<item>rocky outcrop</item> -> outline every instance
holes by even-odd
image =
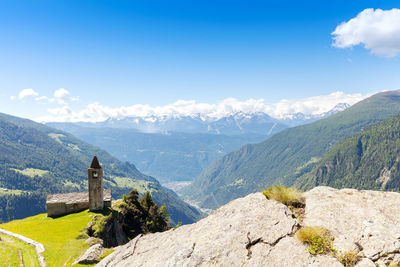
[[[95,244],[85,251],[85,253],[76,261],[71,265],[80,264],[93,264],[98,262],[98,260],[102,253],[104,249],[101,244]]]
[[[300,223],[286,206],[273,200],[267,200],[260,192],[233,201],[218,209],[206,218],[194,224],[182,226],[165,232],[138,236],[125,245],[121,246],[97,265],[102,267],[109,266],[207,266],[211,265],[226,266],[343,266],[333,255],[312,256],[307,250],[308,246],[297,239],[295,233],[301,226]],[[388,192],[360,191],[348,189],[338,190],[326,187],[318,187],[304,194],[306,201],[304,219],[301,224],[311,226],[321,226],[330,230],[334,237],[334,248],[339,252],[355,251],[361,259],[356,266],[385,266],[400,260],[400,194]]]
[[[304,221],[304,225],[317,225],[322,226],[330,230],[335,237],[334,246],[343,251],[353,250],[360,253],[361,256],[370,260],[379,266],[385,266],[393,262],[400,262],[400,194],[394,192],[360,191],[353,189],[346,189],[338,190],[327,187],[317,187],[305,194],[306,200],[306,215]]]

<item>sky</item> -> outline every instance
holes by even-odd
[[[267,111],[278,116],[283,113],[298,112],[318,113],[346,100],[350,105],[378,91],[400,89],[400,1],[255,1],[251,0],[153,1],[88,0],[46,1],[0,0],[0,112],[42,121],[98,121],[111,116],[174,112],[189,113],[206,111],[211,112],[246,109]]]

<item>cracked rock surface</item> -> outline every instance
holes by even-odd
[[[345,189],[338,190],[328,187],[317,187],[305,193],[306,203],[304,225],[312,225],[321,226],[330,230],[335,238],[334,247],[340,251],[354,250],[367,259],[359,263],[359,266],[386,266],[400,261],[400,194],[393,192],[382,192],[365,190]]]
[[[196,223],[179,227],[165,232],[138,236],[125,245],[118,248],[96,266],[235,266],[343,266],[336,258],[330,255],[313,256],[308,253],[306,245],[297,240],[294,234],[300,225],[291,212],[285,205],[272,200],[268,200],[260,193],[254,193],[243,198],[237,199],[218,209],[206,218]],[[396,193],[351,190],[347,189],[338,190],[327,187],[318,187],[304,194],[306,199],[305,217],[302,225],[323,226],[332,232],[335,238],[334,245],[338,251],[356,250],[363,257],[357,266],[385,266],[399,258],[400,239],[400,194]]]
[[[96,266],[198,266],[205,265],[240,266],[255,266],[251,262],[256,262],[258,258],[268,254],[281,239],[295,232],[297,223],[289,209],[284,205],[275,201],[269,201],[260,193],[255,193],[240,199],[235,200],[213,212],[210,216],[196,223],[179,227],[165,232],[145,235],[135,238],[127,244],[119,248]],[[258,247],[262,247],[262,251],[257,251]]]

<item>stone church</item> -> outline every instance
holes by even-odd
[[[47,196],[46,205],[48,217],[55,217],[77,212],[87,209],[94,211],[101,210],[105,207],[111,207],[111,203],[112,199],[111,190],[103,190],[103,170],[96,156],[95,155],[89,168],[88,169],[88,192],[69,193],[61,194],[51,194]]]

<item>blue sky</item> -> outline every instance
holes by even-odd
[[[216,103],[230,97],[243,101],[251,98],[264,99],[266,103],[274,103],[284,99],[291,99],[330,94],[336,91],[341,91],[347,94],[366,94],[387,89],[400,89],[400,62],[398,56],[377,55],[362,46],[347,48],[332,47],[332,33],[339,24],[355,17],[366,8],[379,8],[385,10],[400,8],[399,1],[233,1],[98,1],[28,1],[0,0],[0,100],[1,112],[32,118],[46,115],[49,108],[69,107],[75,110],[84,109],[89,103],[98,102],[105,106],[114,107],[144,104],[159,106],[167,105],[181,99],[207,103]],[[78,101],[36,101],[32,99],[18,99],[18,92],[30,87],[41,96],[53,97],[54,91],[64,87],[70,97],[79,97]]]

